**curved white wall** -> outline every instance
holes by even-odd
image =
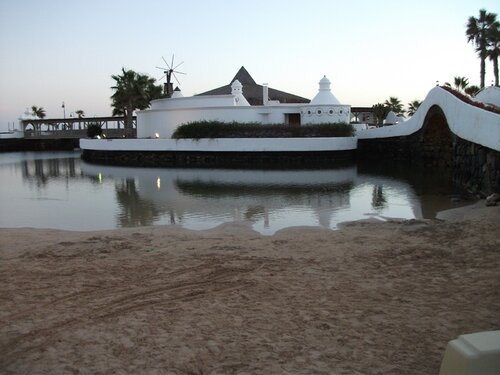
[[[459,137],[472,142],[495,150],[500,151],[500,115],[489,111],[484,110],[463,102],[452,94],[445,90],[439,87],[435,87],[429,93],[415,114],[411,118],[406,121],[396,125],[358,131],[356,136],[360,139],[367,139],[406,136],[414,133],[422,127],[426,116],[429,110],[432,106],[437,105],[442,109],[451,131]]]
[[[111,151],[182,151],[205,152],[310,152],[354,150],[357,148],[357,137],[318,138],[227,138],[194,140],[188,139],[120,139],[106,140],[80,139],[80,148],[88,150]]]

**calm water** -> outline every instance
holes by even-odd
[[[92,165],[81,161],[79,152],[0,153],[0,227],[27,227],[78,230],[97,230],[136,226],[177,224],[185,228],[198,230],[209,229],[226,222],[245,221],[262,234],[272,234],[280,229],[295,226],[318,226],[335,229],[339,223],[373,217],[383,220],[387,218],[434,218],[437,211],[466,204],[461,195],[453,190],[442,173],[429,174],[422,170],[409,170],[405,167],[384,164],[374,165],[354,164],[319,170],[251,170],[130,168]]]

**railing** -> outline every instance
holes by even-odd
[[[26,138],[36,139],[47,138],[59,139],[66,138],[83,138],[87,137],[87,127],[91,124],[96,124],[100,125],[106,137],[111,138],[120,138],[125,136],[125,117],[95,117],[91,118],[77,118],[55,119],[29,119],[20,121]],[[132,129],[131,133],[136,134],[136,118],[134,115],[132,123]]]

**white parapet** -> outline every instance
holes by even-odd
[[[432,106],[436,105],[440,107],[445,116],[451,132],[461,138],[500,152],[500,115],[496,113],[479,108],[466,103],[440,87],[435,87],[429,93],[414,115],[409,119],[395,125],[371,129],[361,130],[357,132],[358,139],[367,139],[384,138],[406,136],[414,133],[421,129],[423,125],[428,112]]]
[[[84,150],[115,151],[174,151],[197,152],[314,152],[355,150],[357,147],[357,137],[318,137],[316,138],[233,138],[201,139],[197,140],[189,139],[118,139],[108,140],[80,139],[80,148]]]
[[[500,374],[500,330],[498,331],[489,331],[462,335],[448,343],[440,369],[439,375],[496,375]]]
[[[24,132],[19,130],[12,130],[14,131],[4,132],[0,132],[0,139],[13,139],[24,138]]]

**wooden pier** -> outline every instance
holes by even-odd
[[[73,139],[86,138],[88,125],[93,124],[97,124],[101,126],[104,134],[107,138],[121,138],[125,136],[125,117],[102,117],[80,118],[39,119],[31,119],[21,120],[22,127],[25,139]],[[133,128],[132,132],[135,136],[136,130],[136,116],[134,116],[132,124]]]

